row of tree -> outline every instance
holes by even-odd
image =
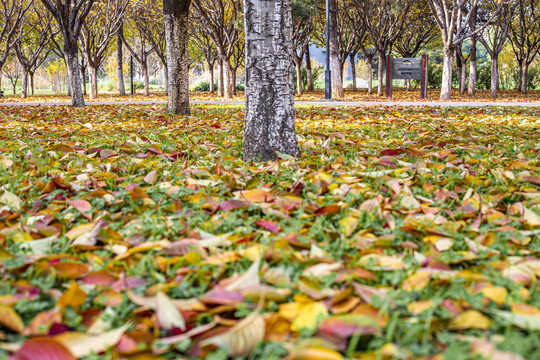
[[[332,72],[332,98],[342,98],[345,66],[348,60],[352,71],[353,89],[356,89],[355,59],[360,55],[365,59],[368,69],[368,93],[372,93],[374,57],[378,57],[378,79],[383,79],[386,54],[391,53],[401,57],[414,57],[427,48],[442,47],[444,56],[441,99],[451,98],[453,67],[457,69],[460,91],[475,95],[477,73],[477,42],[481,43],[490,57],[492,70],[491,77],[492,96],[496,98],[499,85],[498,57],[509,41],[515,54],[519,70],[518,90],[526,94],[529,67],[540,49],[540,0],[330,0],[330,64]],[[0,17],[2,27],[0,34],[0,74],[4,64],[11,58],[16,58],[22,69],[22,96],[27,97],[28,80],[32,94],[34,74],[52,52],[65,60],[70,75],[69,90],[75,98],[80,99],[79,92],[86,93],[86,82],[81,86],[80,78],[89,75],[90,97],[95,98],[98,92],[97,73],[113,49],[117,48],[119,93],[125,96],[123,60],[125,48],[139,65],[145,81],[145,94],[149,93],[149,60],[152,53],[158,58],[164,69],[168,68],[164,17],[162,11],[162,1],[141,0],[1,0]],[[208,67],[214,84],[213,69],[217,68],[218,95],[230,98],[235,94],[237,71],[245,65],[244,9],[240,0],[194,0],[186,9],[188,15],[186,19],[191,53],[188,63],[204,60]],[[307,90],[314,89],[309,44],[326,45],[325,3],[318,0],[292,0],[292,57],[296,68],[297,92],[302,93],[302,68],[305,64],[307,75]],[[384,92],[383,81],[379,81],[377,92],[380,97]],[[164,71],[166,90],[170,81]]]

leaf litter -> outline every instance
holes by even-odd
[[[301,157],[297,160],[280,153],[277,161],[264,164],[242,162],[242,107],[195,107],[190,118],[169,117],[161,108],[146,106],[97,106],[80,109],[61,107],[0,108],[1,193],[0,198],[0,264],[3,276],[0,291],[0,355],[20,359],[151,359],[244,357],[254,359],[473,359],[480,355],[493,360],[539,358],[540,300],[540,110],[533,108],[437,108],[419,107],[299,108],[296,114]]]

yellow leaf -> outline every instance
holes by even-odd
[[[79,286],[74,280],[72,280],[70,286],[63,295],[59,298],[57,302],[57,306],[64,309],[68,306],[71,306],[76,309],[83,305],[86,299],[86,292],[81,288]]]
[[[22,320],[18,313],[16,312],[10,307],[6,305],[0,305],[0,324],[5,327],[17,333],[22,333],[24,330],[24,325]]]
[[[261,203],[268,202],[272,201],[275,197],[270,193],[264,190],[260,189],[251,189],[253,190],[249,190],[240,192],[240,198],[243,199],[247,200],[253,203]]]
[[[491,320],[487,317],[478,311],[474,310],[468,310],[455,317],[449,324],[449,328],[454,330],[459,329],[469,329],[473,328],[478,329],[482,329],[484,330],[489,328],[491,324]]]
[[[503,305],[504,304],[506,300],[506,296],[508,295],[507,291],[504,287],[494,286],[489,286],[479,290],[479,292],[483,294],[487,299],[491,300],[497,304],[499,305]]]
[[[287,358],[289,360],[340,360],[344,359],[342,355],[334,350],[326,348],[319,346],[312,346],[310,347],[297,349],[293,349],[290,353]]]
[[[424,271],[420,271],[412,275],[404,281],[403,285],[403,289],[407,291],[420,290],[426,287],[429,283],[431,278],[429,273]]]
[[[292,303],[281,304],[279,308],[279,315],[292,322],[291,326],[291,330],[296,331],[300,331],[304,329],[315,330],[324,318],[328,317],[328,309],[321,303],[312,301],[312,300],[305,297],[295,296],[296,301]]]
[[[358,224],[358,219],[353,217],[345,217],[347,218],[343,218],[339,223],[340,225],[344,230],[344,234],[347,236],[351,236]]]
[[[429,300],[424,300],[426,301],[419,301],[408,304],[407,309],[407,310],[415,315],[418,315],[425,311],[434,306],[434,305],[433,301]]]
[[[531,210],[524,208],[523,219],[524,219],[524,223],[530,227],[540,227],[540,216],[539,216]]]

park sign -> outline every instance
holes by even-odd
[[[390,54],[386,58],[386,94],[387,98],[392,98],[392,83],[394,79],[411,80],[421,80],[421,98],[423,99],[427,98],[428,72],[428,56],[424,55],[420,58],[398,58],[394,59]]]

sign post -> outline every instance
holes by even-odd
[[[428,77],[428,56],[424,55],[420,58],[399,58],[393,59],[391,55],[387,55],[386,78],[386,94],[387,98],[392,98],[392,82],[394,79],[411,80],[421,80],[421,99],[427,99]]]

